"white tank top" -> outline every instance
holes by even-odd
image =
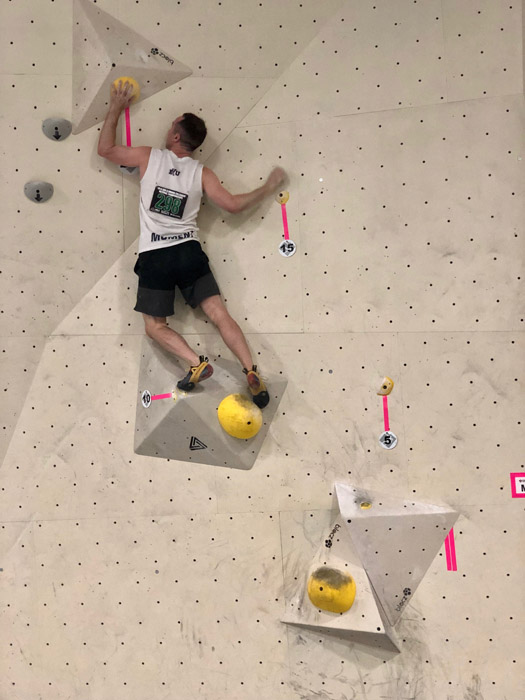
[[[202,175],[203,165],[190,157],[179,158],[170,150],[152,149],[147,169],[140,183],[140,203],[139,207],[140,219],[139,253],[171,246],[191,240],[198,240],[197,215],[199,211],[202,197]]]

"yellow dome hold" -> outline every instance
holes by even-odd
[[[379,390],[376,395],[380,395],[385,396],[390,394],[394,386],[394,383],[392,379],[388,377],[384,377],[382,384]]]
[[[122,76],[124,77],[120,77],[113,81],[113,85],[118,91],[119,81],[122,81],[122,88],[124,88],[126,81],[130,83],[132,90],[131,94],[132,96],[132,102],[136,102],[140,96],[140,87],[138,83],[134,78],[126,76]]]
[[[349,610],[352,606],[354,602],[356,593],[356,587],[355,580],[347,573],[328,567],[321,567],[315,571],[311,575],[308,582],[308,595],[310,600],[315,607],[327,611],[337,613],[343,613]]]
[[[259,431],[263,422],[261,409],[254,404],[252,400],[241,394],[232,394],[223,399],[218,408],[218,419],[223,429],[230,435],[239,439],[248,439],[255,436]]]
[[[286,204],[288,201],[290,196],[288,191],[280,191],[276,196],[275,198],[278,203],[282,204]]]

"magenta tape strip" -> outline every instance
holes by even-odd
[[[451,562],[450,547],[450,543],[449,536],[448,534],[444,542],[445,546],[446,556],[447,566],[447,570],[451,570]]]
[[[385,394],[385,396],[383,396],[383,405],[384,419],[384,423],[385,431],[389,431],[390,429],[389,423],[388,404],[388,398]]]
[[[451,529],[448,536],[449,538],[450,550],[452,570],[457,572],[456,552],[455,545],[455,541],[453,527]]]
[[[172,396],[172,394],[171,393],[166,393],[168,394],[155,395],[151,397],[151,400],[158,400],[162,399],[171,398]]]
[[[286,204],[282,204],[281,206],[283,223],[285,240],[289,240],[289,231],[287,219]]]
[[[455,544],[453,528],[451,528],[445,540],[445,546],[447,562],[447,570],[452,571],[457,571],[457,566]]]
[[[131,145],[131,137],[130,116],[130,111],[128,106],[125,110],[126,128],[126,136],[127,146],[130,147]]]

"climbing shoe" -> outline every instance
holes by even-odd
[[[266,387],[257,371],[257,367],[253,365],[251,370],[243,369],[243,371],[247,376],[247,380],[250,391],[252,395],[253,401],[260,409],[264,408],[269,402],[269,396]]]
[[[200,365],[190,367],[190,370],[186,376],[176,384],[178,389],[188,392],[192,391],[197,383],[211,377],[213,373],[213,369],[212,365],[208,363],[208,358],[200,356]]]

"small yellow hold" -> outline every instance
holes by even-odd
[[[308,583],[307,590],[309,598],[313,605],[318,608],[327,611],[337,613],[343,613],[349,610],[352,606],[354,602],[356,593],[356,586],[354,578],[345,572],[325,566],[319,568],[311,574]]]
[[[248,439],[255,436],[259,431],[262,425],[262,412],[260,408],[254,404],[252,400],[241,394],[232,394],[223,399],[218,408],[218,419],[223,429],[231,436],[240,439]]]
[[[393,380],[388,377],[385,377],[382,382],[381,388],[377,391],[377,395],[380,395],[385,396],[390,394],[394,386],[394,384]]]
[[[275,198],[278,203],[282,204],[286,204],[288,201],[290,196],[288,191],[282,191],[277,194]]]
[[[372,506],[372,504],[371,503],[367,501],[364,501],[360,503],[360,508],[364,510],[370,509]]]
[[[139,99],[140,95],[140,87],[138,83],[134,78],[126,76],[121,77],[113,81],[113,85],[117,90],[119,86],[119,81],[122,81],[122,88],[124,89],[126,81],[130,84],[132,89],[131,94],[132,98],[131,102],[135,102]]]

